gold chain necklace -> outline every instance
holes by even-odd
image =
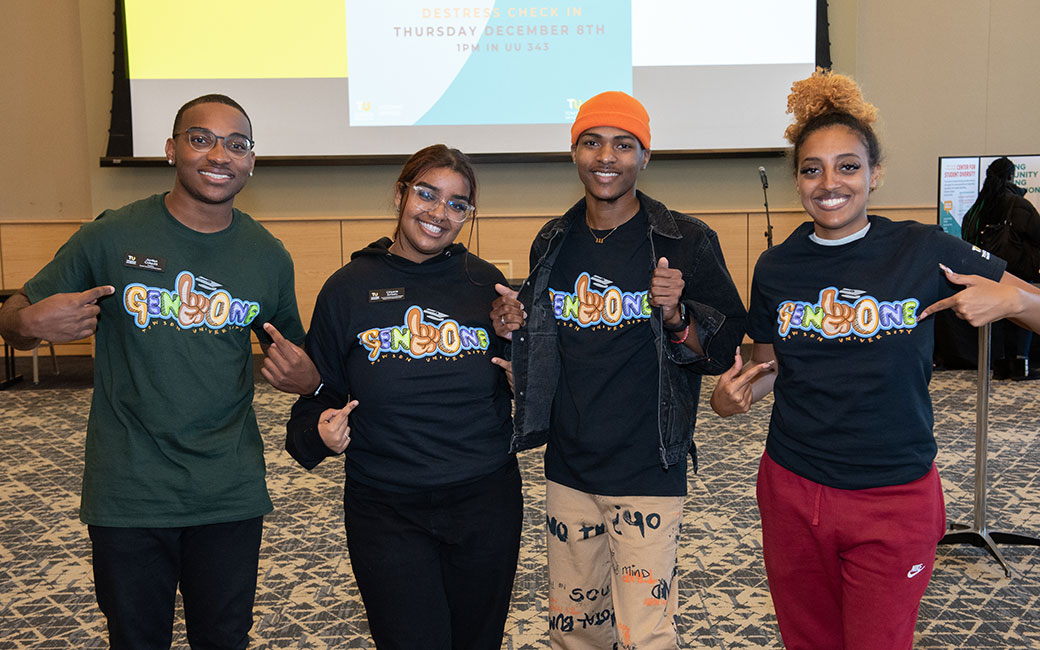
[[[585,221],[586,225],[596,244],[603,244],[607,238],[613,234],[622,224],[618,224],[605,235],[601,237],[597,236],[593,230],[590,224],[588,219],[588,215],[586,213],[585,217]]]

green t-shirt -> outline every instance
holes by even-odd
[[[235,209],[231,226],[218,233],[199,233],[184,226],[169,213],[160,194],[105,213],[82,227],[23,289],[32,303],[56,293],[81,291],[106,284],[115,286],[115,294],[101,300],[97,333],[93,400],[88,422],[80,519],[87,524],[118,527],[175,527],[244,520],[271,512],[272,505],[266,489],[263,447],[253,408],[253,379],[250,328],[266,343],[261,324],[271,321],[287,339],[301,344],[304,335],[295,298],[292,260],[280,241],[247,215]]]

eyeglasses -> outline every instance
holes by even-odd
[[[217,136],[209,130],[201,127],[192,127],[181,133],[174,133],[174,137],[186,134],[188,143],[194,150],[202,153],[209,152],[216,145],[218,140],[223,140],[224,150],[231,156],[238,158],[244,158],[253,149],[255,142],[243,135],[237,133],[226,136]]]
[[[465,200],[453,198],[443,200],[437,191],[427,186],[414,184],[411,188],[419,207],[427,212],[431,212],[443,203],[446,207],[445,213],[452,222],[463,223],[475,212],[475,207]]]

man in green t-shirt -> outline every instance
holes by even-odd
[[[97,601],[106,616],[112,649],[170,648],[175,594],[179,584],[183,599],[188,639],[192,647],[245,648],[251,626],[263,516],[273,508],[266,488],[262,440],[252,407],[253,391],[251,332],[256,333],[265,351],[263,376],[279,390],[310,395],[321,383],[313,364],[298,346],[304,335],[296,304],[292,260],[280,241],[232,204],[255,166],[251,124],[242,107],[224,95],[207,95],[186,103],[178,112],[165,154],[177,171],[173,190],[104,213],[69,239],[51,262],[0,308],[0,335],[16,347],[29,350],[42,339],[60,343],[96,334],[95,385],[88,423],[80,519],[89,526]]]

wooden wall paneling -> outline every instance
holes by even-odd
[[[263,225],[286,246],[294,261],[296,295],[304,327],[308,329],[317,295],[326,279],[342,266],[343,255],[341,233],[341,220],[329,220],[327,221],[278,221],[264,222]]]
[[[748,256],[748,241],[750,234],[748,227],[749,222],[747,213],[731,213],[727,214],[697,214],[696,216],[703,221],[716,232],[728,270],[739,293],[746,307],[750,282],[750,272]]]
[[[345,265],[350,259],[352,253],[383,237],[392,237],[396,224],[396,218],[392,216],[379,218],[365,219],[345,219],[341,221],[342,255],[341,265]]]
[[[20,288],[52,259],[57,250],[77,231],[81,224],[78,222],[30,224],[29,223],[0,224],[0,265],[3,288],[10,289]],[[91,337],[78,341],[55,345],[56,355],[91,355]],[[45,375],[49,370],[49,361],[41,360],[41,374]],[[16,351],[16,356],[31,356],[31,351]],[[49,349],[40,353],[45,356],[49,353]]]
[[[62,344],[55,344],[55,356],[93,356],[93,336],[89,338]],[[45,375],[51,372],[51,366],[49,358],[49,349],[42,345],[39,350],[39,361],[41,380],[41,384]],[[31,351],[18,352],[26,356],[31,356]],[[59,373],[61,368],[61,363],[60,360],[58,363]]]
[[[81,223],[40,223],[34,224],[0,224],[0,254],[3,260],[2,288],[15,289],[19,288],[49,262],[57,251],[80,227]]]
[[[496,265],[509,280],[521,280],[526,278],[529,272],[529,256],[532,243],[539,230],[552,217],[540,216],[510,216],[508,217],[479,217],[479,247],[469,244],[469,227],[464,228],[459,237],[459,241],[467,244],[467,248],[484,259]]]
[[[91,356],[93,351],[92,344],[93,337],[77,341],[54,345],[56,356]],[[45,380],[46,376],[52,374],[52,368],[49,356],[51,351],[45,344],[39,348],[39,362],[41,385]],[[28,358],[32,356],[32,350],[14,350],[14,358]],[[31,381],[31,372],[22,373],[26,380]],[[59,358],[58,363],[59,373],[61,370],[61,361]]]
[[[91,356],[93,352],[92,343],[93,336],[85,339],[66,343],[54,344],[56,356]],[[49,358],[50,350],[45,344],[39,348],[39,362],[41,381],[52,372],[51,362]],[[32,356],[32,350],[14,350],[14,358],[27,358]],[[31,372],[22,374],[31,381]],[[61,370],[61,362],[59,358],[58,363],[59,373]]]
[[[352,252],[383,236],[392,236],[395,224],[394,216],[367,218],[320,219],[299,221],[281,220],[263,221],[264,225],[287,246],[295,261],[297,295],[304,324],[308,326],[317,294],[329,275],[348,261]],[[0,223],[0,280],[4,288],[18,288],[48,262],[57,250],[82,224],[77,221],[45,223]],[[481,216],[478,231],[471,236],[469,224],[461,232],[458,240],[485,259],[499,266],[509,279],[525,278],[529,270],[529,251],[532,240],[551,215],[503,215]],[[748,300],[755,263],[766,247],[764,212],[705,213],[696,215],[716,231],[730,272],[742,298]],[[771,211],[775,243],[779,244],[800,224],[809,218],[802,210]],[[879,207],[870,211],[897,220],[912,219],[928,224],[937,223],[934,207]],[[88,340],[56,346],[57,354],[91,354]]]
[[[749,289],[751,279],[753,279],[754,268],[760,255],[767,249],[766,226],[766,217],[764,212],[753,212],[749,214],[749,243],[748,247],[749,265]],[[800,225],[809,219],[808,215],[803,211],[770,211],[770,218],[773,228],[773,239],[774,245],[779,245]]]

